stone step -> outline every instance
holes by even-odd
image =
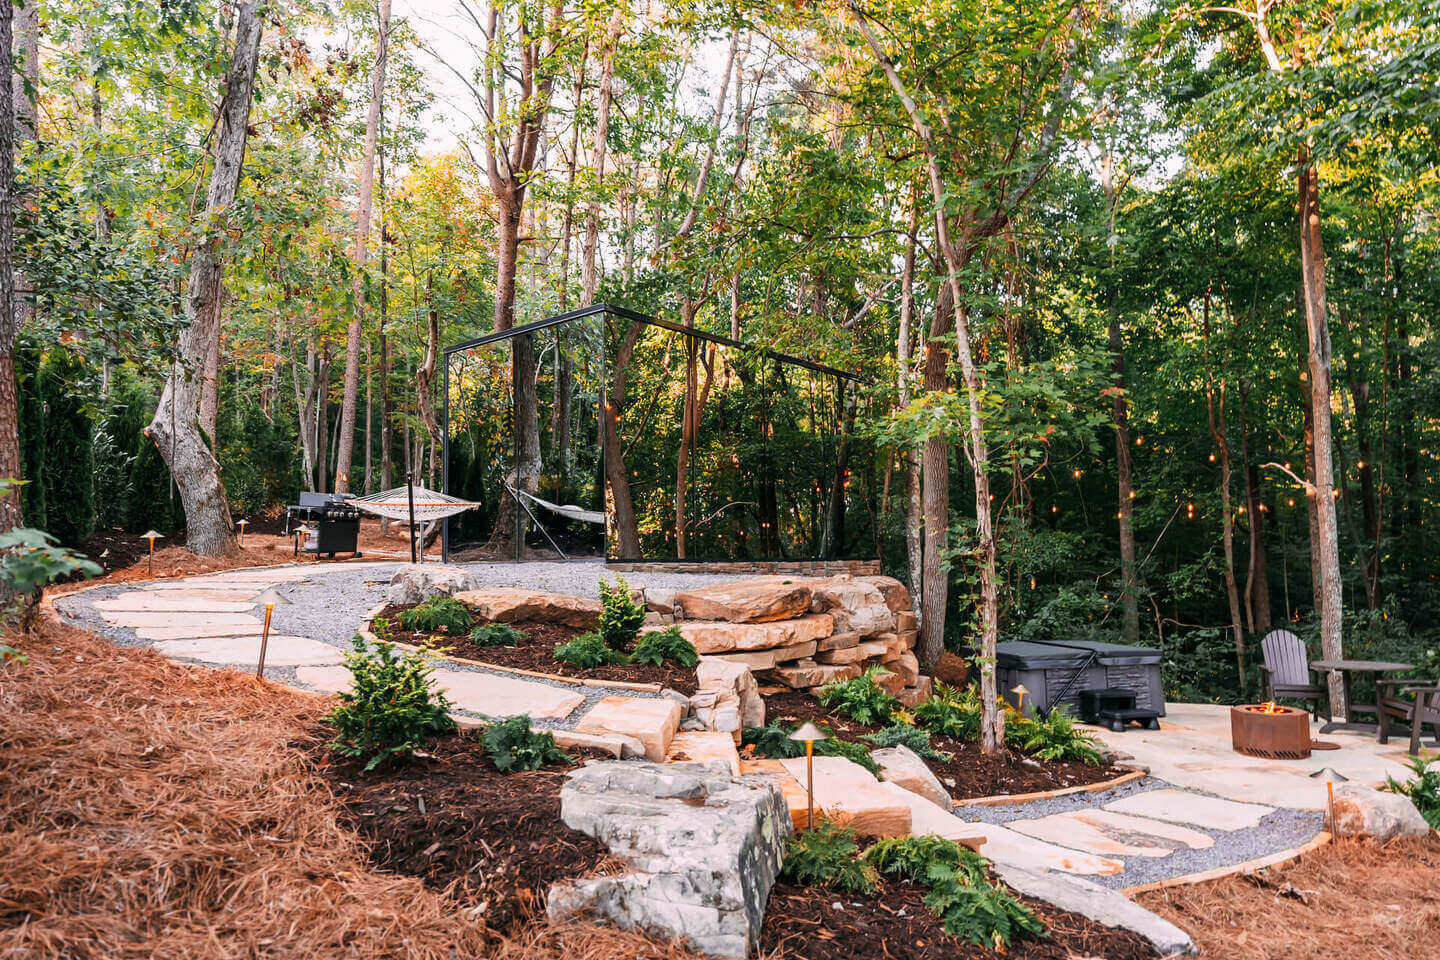
[[[1215,830],[1231,831],[1256,828],[1265,816],[1275,811],[1273,807],[1218,798],[1176,789],[1158,789],[1130,795],[1104,805],[1107,810]]]
[[[560,687],[498,675],[478,672],[437,669],[432,675],[437,687],[444,692],[454,707],[491,718],[503,718],[520,715],[541,719],[564,719],[585,702],[582,694]],[[334,693],[349,689],[352,677],[349,670],[342,666],[302,666],[295,673],[298,681],[326,692]]]
[[[806,787],[794,778],[779,760],[767,759],[741,759],[740,764],[741,774],[762,777],[772,783],[781,791],[790,814],[793,828],[798,831],[806,828],[808,813]]]
[[[129,593],[97,601],[93,604],[94,608],[102,613],[117,612],[183,613],[246,613],[255,607],[254,600],[219,600],[179,595],[147,595],[136,593]]]
[[[589,710],[574,727],[577,732],[601,734],[617,734],[632,737],[644,744],[647,759],[657,762],[663,761],[681,720],[680,704],[666,697],[652,699],[617,696],[610,696],[602,699]]]
[[[1214,839],[1208,835],[1185,826],[1153,819],[1100,809],[1091,809],[1078,812],[1078,818],[1101,830],[1114,839],[1127,840],[1138,838],[1135,842],[1153,842],[1157,845],[1169,845],[1173,850],[1183,846],[1192,849],[1208,849],[1214,845]]]
[[[1050,870],[1082,875],[1116,875],[1124,869],[1123,862],[1095,854],[1078,851],[1030,837],[996,824],[973,822],[965,824],[965,828],[986,838],[983,854],[991,861],[1033,869]]]
[[[259,635],[250,634],[241,636],[177,639],[158,642],[154,648],[165,656],[218,664],[253,668],[258,662],[261,639]],[[270,667],[333,664],[342,663],[344,650],[310,638],[271,634],[266,645],[266,666]]]
[[[264,626],[256,618],[248,618],[249,622],[220,624],[201,623],[197,624],[142,627],[135,628],[137,639],[152,641],[180,640],[201,638],[258,635]]]
[[[1150,842],[1153,838],[1121,834],[1117,837],[1089,820],[1086,815],[1089,811],[1071,811],[1039,818],[1009,821],[1004,825],[1009,829],[1033,838],[1105,857],[1138,857],[1159,858],[1171,855],[1174,847]]]
[[[219,612],[215,613],[142,611],[100,611],[102,618],[116,626],[132,628],[151,627],[245,627],[247,632],[259,632],[263,626],[257,617],[241,612]]]
[[[734,777],[741,774],[741,763],[732,737],[728,732],[710,731],[677,731],[671,739],[665,758],[666,763],[722,761]]]
[[[817,812],[823,810],[825,814],[849,825],[861,836],[886,837],[909,835],[911,825],[909,801],[896,796],[893,784],[888,788],[862,767],[842,757],[814,757],[814,789]],[[807,782],[806,759],[802,757],[779,762],[799,784],[803,794]]]
[[[906,804],[910,811],[911,819],[910,834],[914,836],[934,835],[949,840],[983,853],[982,846],[988,841],[985,832],[953,815],[937,804],[894,783],[883,782],[879,785],[898,801]]]

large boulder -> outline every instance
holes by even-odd
[[[889,608],[884,592],[875,584],[846,575],[833,577],[809,582],[812,597],[811,610],[817,613],[829,613],[834,621],[835,630],[840,633],[855,633],[862,637],[871,637],[894,632],[897,628],[897,614]]]
[[[785,841],[793,830],[783,795],[767,779],[751,776],[734,777],[721,763],[654,763],[605,761],[591,763],[570,774],[561,792],[562,822],[599,840],[628,867],[623,873],[560,882],[550,889],[546,905],[551,919],[562,920],[579,915],[597,915],[624,927],[640,927],[662,936],[688,938],[698,950],[724,957],[744,958],[758,943],[767,898],[782,865]]]
[[[600,601],[570,595],[514,588],[487,587],[482,589],[474,589],[455,594],[455,598],[475,610],[480,617],[489,621],[510,623],[528,621],[556,623],[583,629],[593,629],[598,623],[602,607]]]
[[[738,701],[740,716],[743,727],[760,727],[765,725],[765,705],[751,670],[746,664],[713,657],[701,657],[696,669],[698,690],[734,693]]]
[[[859,581],[873,585],[881,592],[889,609],[897,613],[912,611],[912,601],[909,590],[904,584],[892,577],[876,575],[857,577]]]
[[[1429,834],[1430,827],[1410,800],[1403,795],[1380,791],[1354,783],[1334,784],[1334,796],[1332,832],[1339,837],[1366,836],[1384,841],[1397,837],[1420,837]]]
[[[480,585],[474,575],[461,567],[441,565],[412,565],[401,567],[392,577],[387,594],[388,602],[393,605],[416,604],[437,596],[453,596],[458,593],[475,589]]]
[[[870,755],[880,768],[883,779],[929,800],[947,811],[953,810],[953,800],[921,757],[903,745],[872,750]]]
[[[807,614],[796,619],[759,623],[740,623],[717,621],[682,621],[677,626],[682,635],[702,654],[724,653],[738,651],[765,650],[793,646],[828,636],[833,632],[833,621],[829,614]]]
[[[804,581],[794,581],[773,577],[751,579],[717,584],[676,593],[674,600],[687,619],[722,621],[733,623],[757,623],[791,619],[805,614],[811,608],[811,591]]]

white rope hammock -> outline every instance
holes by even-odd
[[[467,501],[416,485],[407,494],[407,488],[403,486],[364,497],[352,499],[348,503],[365,512],[385,518],[409,522],[411,515],[411,497],[413,497],[413,516],[416,521],[426,523],[455,515],[479,506],[478,502]]]
[[[605,525],[606,516],[603,511],[597,511],[587,510],[575,505],[559,505],[543,499],[522,490],[517,490],[520,495],[551,512],[563,517],[595,525]]]

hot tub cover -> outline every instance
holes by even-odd
[[[1008,641],[996,645],[997,664],[1000,668],[1016,670],[1070,669],[1083,667],[1093,653],[1096,658],[1093,662],[1103,665],[1122,664],[1159,664],[1162,655],[1161,650],[1099,641],[1077,641],[1053,642],[1031,641]]]

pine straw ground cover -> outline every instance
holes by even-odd
[[[1409,960],[1440,955],[1440,842],[1433,833],[1426,839],[1382,843],[1342,838],[1289,864],[1215,882],[1151,892],[1137,897],[1142,905],[1188,930],[1205,956],[1235,960]]]
[[[472,903],[370,865],[363,841],[344,825],[344,810],[313,766],[314,731],[326,701],[231,673],[173,664],[148,651],[117,647],[92,635],[48,622],[18,641],[30,661],[0,666],[0,956],[98,958],[383,957],[430,958],[461,956],[538,960],[659,957],[685,960],[685,951],[636,934],[593,925],[553,928],[538,923],[509,940],[486,929]]]

